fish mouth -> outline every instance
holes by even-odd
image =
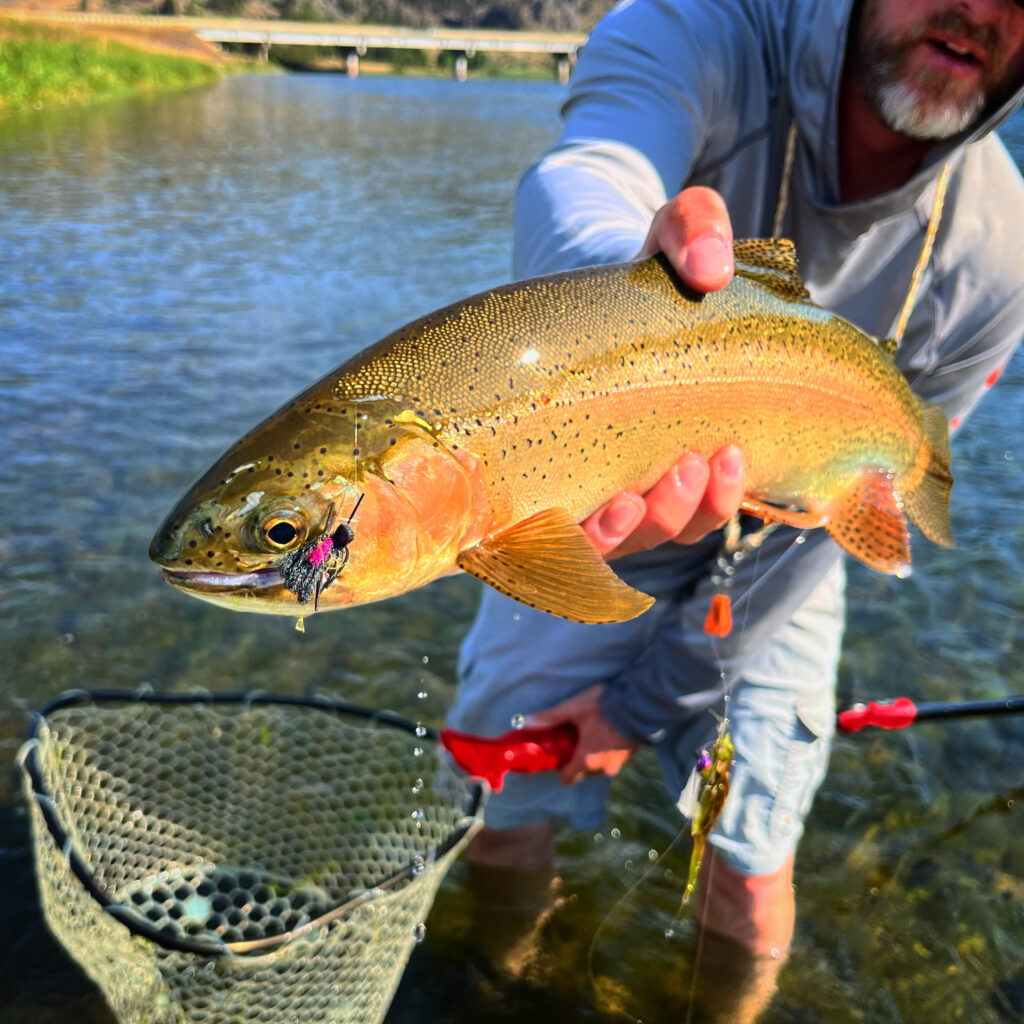
[[[270,567],[243,573],[227,573],[199,570],[180,570],[161,567],[162,578],[170,585],[179,589],[202,593],[227,593],[265,589],[283,585],[282,577],[276,568]]]

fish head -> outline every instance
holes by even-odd
[[[465,468],[419,430],[408,431],[390,415],[376,417],[362,410],[358,446],[353,448],[352,433],[338,428],[336,409],[321,418],[297,408],[283,410],[236,444],[188,489],[157,529],[149,551],[167,583],[194,596],[238,610],[294,615],[385,599],[452,571],[460,540],[465,533],[473,492]]]

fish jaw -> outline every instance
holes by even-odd
[[[204,601],[235,610],[294,616],[300,611],[295,594],[286,589],[279,572],[274,567],[253,573],[206,573],[161,569],[162,577],[169,585]]]

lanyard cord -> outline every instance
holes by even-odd
[[[943,209],[952,167],[952,158],[943,167],[936,183],[935,194],[923,244],[912,275],[909,289],[900,311],[892,338],[895,348],[901,343],[912,311],[917,300],[924,271],[930,260]],[[796,120],[791,122],[787,138],[782,175],[773,226],[772,238],[781,238],[783,221],[788,204],[798,133]]]

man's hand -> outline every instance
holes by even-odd
[[[600,553],[610,559],[653,547],[670,540],[684,544],[693,543],[724,524],[736,511],[742,497],[742,455],[737,447],[730,445],[718,451],[708,460],[694,453],[686,454],[644,496],[628,491],[621,492],[582,523],[583,529]]]
[[[616,775],[637,747],[636,743],[629,741],[615,730],[608,722],[600,708],[599,701],[604,686],[598,684],[588,688],[552,708],[529,715],[525,724],[529,727],[547,727],[570,721],[576,728],[578,737],[573,756],[558,772],[560,780],[568,785],[590,774]]]
[[[724,524],[736,512],[743,493],[741,452],[734,446],[726,446],[708,460],[695,453],[686,454],[646,495],[623,491],[583,522],[583,528],[601,553],[611,558],[651,548],[671,539],[679,543],[693,543]],[[717,290],[728,284],[733,275],[732,230],[725,204],[718,192],[702,187],[686,188],[657,211],[639,256],[647,256],[662,250],[686,284],[701,292]]]

